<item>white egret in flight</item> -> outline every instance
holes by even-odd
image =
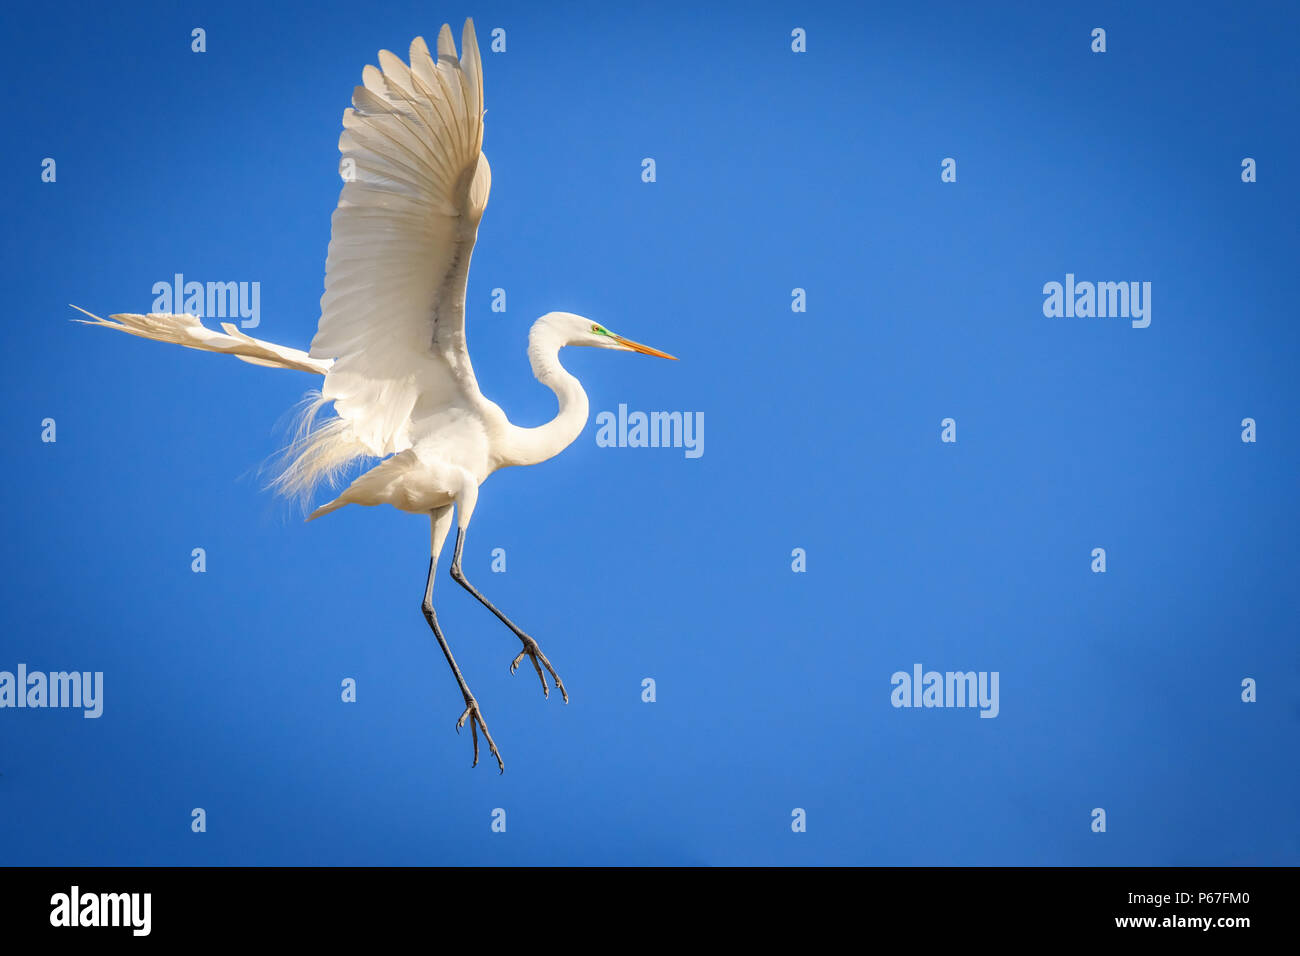
[[[549,312],[531,326],[527,353],[535,377],[557,395],[559,413],[539,428],[517,427],[479,390],[466,347],[465,305],[468,268],[492,178],[483,152],[482,64],[472,22],[465,22],[459,61],[449,25],[439,31],[436,62],[421,37],[411,42],[409,66],[390,51],[379,52],[380,70],[368,65],[344,115],[340,145],[344,183],[332,223],[319,325],[308,352],[252,338],[227,322],[218,333],[190,314],[118,314],[88,322],[152,339],[235,356],[258,365],[324,374],[324,387],[310,398],[274,486],[281,492],[306,496],[358,458],[383,458],[310,516],[309,521],[349,504],[388,505],[431,518],[431,554],[422,610],[463,694],[465,708],[455,728],[470,722],[477,766],[479,728],[503,772],[504,762],[439,625],[432,601],[435,569],[455,512],[457,530],[450,575],[512,631],[524,645],[509,667],[513,673],[528,656],[549,698],[548,672],[567,703],[565,686],[537,642],[482,595],[466,578],[461,565],[463,544],[483,481],[498,468],[546,462],[575,440],[588,421],[588,399],[578,380],[562,367],[557,356],[563,346],[586,346],[674,358],[613,333],[597,322],[568,312]],[[332,401],[334,414],[318,421],[317,412]]]

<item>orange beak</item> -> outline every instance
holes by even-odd
[[[611,336],[621,345],[638,353],[674,360],[678,359],[674,356],[645,345],[627,339],[617,335]]]

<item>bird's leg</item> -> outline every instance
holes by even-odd
[[[549,697],[549,689],[543,669],[543,665],[553,679],[557,688],[561,692],[564,702],[568,703],[567,692],[563,683],[535,640],[510,620],[477,590],[466,578],[461,567],[461,561],[465,531],[463,524],[458,530],[450,571],[452,577],[509,628],[522,641],[523,649],[511,664],[510,669],[513,674],[525,656],[530,658],[541,682],[545,696]]]
[[[445,539],[450,515],[448,511],[433,517],[433,546],[422,609],[427,621],[445,656],[463,695],[467,707],[455,725],[458,732],[468,719],[473,737],[474,755],[472,767],[477,765],[479,755],[478,728],[482,730],[492,755],[498,760],[499,772],[504,773],[504,764],[494,741],[479,710],[478,704],[464,678],[440,629],[432,603],[432,593],[438,555],[442,542],[439,535],[439,527],[441,523],[441,538]]]

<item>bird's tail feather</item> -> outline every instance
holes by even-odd
[[[281,453],[276,475],[269,484],[280,495],[298,498],[305,507],[321,483],[333,485],[355,461],[374,457],[372,451],[356,437],[348,421],[335,415],[317,422],[317,414],[331,399],[326,398],[317,390],[306,393],[295,417],[291,440]],[[333,509],[327,507],[312,514],[312,518]]]
[[[306,352],[250,337],[231,323],[221,323],[224,333],[207,328],[198,317],[186,314],[115,314],[105,320],[74,305],[74,309],[88,316],[92,321],[77,319],[73,321],[114,329],[149,339],[176,344],[191,348],[233,355],[243,361],[256,365],[297,370],[324,375],[332,365],[332,360],[313,358]]]
[[[350,502],[340,499],[336,499],[316,509],[307,517],[307,521],[311,521],[340,509]]]

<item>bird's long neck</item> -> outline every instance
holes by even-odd
[[[531,465],[550,459],[561,452],[576,439],[585,426],[589,412],[588,398],[578,380],[564,369],[558,359],[558,351],[565,343],[560,335],[542,320],[532,326],[529,337],[528,357],[535,377],[555,393],[559,407],[558,413],[549,423],[533,428],[512,427],[509,451],[505,465]]]

